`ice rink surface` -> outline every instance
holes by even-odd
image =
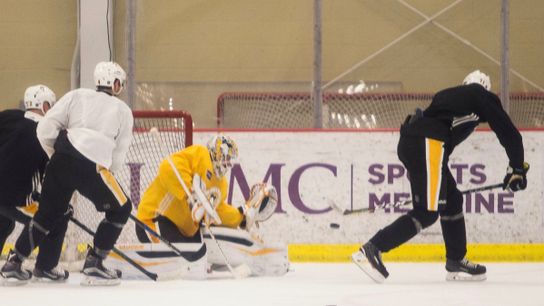
[[[31,283],[20,287],[0,287],[2,305],[65,306],[97,306],[144,305],[148,306],[203,305],[223,306],[228,305],[242,306],[277,305],[315,306],[336,305],[375,305],[416,306],[431,305],[435,306],[458,305],[513,305],[517,306],[536,305],[544,305],[544,263],[487,263],[487,282],[455,283],[445,281],[445,270],[443,264],[435,263],[385,263],[391,275],[384,284],[374,284],[356,265],[349,263],[336,264],[298,263],[292,265],[292,271],[281,277],[267,277],[239,279],[231,279],[228,274],[217,273],[212,279],[201,281],[190,281],[182,280],[154,282],[150,281],[124,281],[120,286],[110,287],[80,287],[79,282],[81,275],[77,273],[70,276],[69,282],[62,284]]]

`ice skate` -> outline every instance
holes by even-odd
[[[463,260],[458,261],[447,259],[445,268],[448,272],[446,278],[447,281],[482,281],[486,280],[486,267],[482,265],[476,264],[469,261],[465,258],[461,259]]]
[[[89,249],[82,272],[86,276],[82,279],[81,284],[83,286],[112,286],[119,285],[121,281],[120,280],[122,274],[120,270],[109,269],[103,266],[103,259],[99,256],[91,249]]]
[[[43,270],[38,268],[34,268],[32,281],[37,282],[48,282],[61,283],[66,282],[69,276],[69,272],[57,266],[57,267],[54,268],[49,270]]]
[[[352,261],[368,275],[373,280],[378,283],[382,283],[389,275],[381,259],[381,253],[371,242],[367,242],[356,252],[352,254]]]
[[[31,271],[22,268],[22,261],[16,253],[12,249],[9,254],[6,262],[0,271],[2,285],[7,286],[15,286],[27,284],[30,279],[31,279],[32,275]]]

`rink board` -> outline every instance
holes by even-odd
[[[408,208],[344,216],[331,209],[327,203],[332,198],[342,207],[356,209],[383,202],[410,198],[409,181],[396,153],[399,131],[349,131],[345,130],[327,131],[244,131],[227,130],[221,131],[238,141],[240,161],[229,175],[231,187],[228,199],[234,206],[242,203],[248,186],[261,180],[275,185],[280,195],[280,204],[273,217],[261,226],[260,232],[265,239],[289,243],[290,259],[297,261],[342,261],[363,242],[367,240],[377,231],[397,218]],[[500,189],[467,195],[465,199],[465,215],[470,256],[491,261],[544,261],[543,183],[544,131],[527,130],[522,132],[525,149],[525,160],[532,165],[528,175],[529,187],[525,191],[513,194]],[[492,131],[482,130],[474,133],[454,151],[450,159],[450,167],[461,191],[502,182],[508,162],[507,155]],[[425,261],[442,260],[444,253],[440,227],[438,222],[414,238],[404,247],[387,254],[392,260]],[[193,142],[203,144],[217,131],[197,131]],[[339,224],[339,228],[331,228],[331,223]]]
[[[228,175],[230,186],[228,201],[236,206],[242,204],[253,183],[263,181],[273,184],[279,192],[279,203],[276,213],[257,230],[266,241],[289,244],[289,256],[292,261],[346,261],[359,245],[369,239],[374,233],[400,216],[403,209],[349,215],[345,216],[331,209],[327,204],[332,198],[342,207],[353,209],[363,208],[378,202],[409,199],[409,184],[405,171],[398,159],[396,149],[399,135],[398,131],[379,131],[367,132],[338,130],[334,131],[242,131],[222,131],[237,141],[240,154],[239,162]],[[499,190],[468,195],[465,199],[465,215],[470,257],[491,261],[544,261],[544,231],[543,186],[544,131],[522,131],[525,148],[525,160],[532,165],[528,177],[529,186],[525,191],[513,194]],[[477,131],[456,149],[450,160],[450,166],[461,190],[494,184],[502,181],[507,163],[506,154],[491,131]],[[390,261],[441,261],[444,256],[440,226],[438,222],[414,238],[408,244],[385,255]],[[197,131],[194,136],[194,143],[203,144],[217,131]],[[126,230],[134,229],[131,223]],[[333,222],[338,228],[330,227]]]

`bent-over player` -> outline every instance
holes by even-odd
[[[97,210],[105,213],[105,217],[97,228],[92,247],[88,251],[82,272],[86,276],[82,281],[82,285],[114,285],[120,283],[120,271],[107,269],[102,263],[113,247],[131,212],[131,203],[112,174],[122,167],[132,139],[133,116],[129,107],[117,97],[122,91],[126,77],[124,70],[115,62],[100,62],[95,66],[94,77],[96,90],[80,88],[72,91],[63,96],[39,123],[37,131],[38,138],[46,153],[51,156],[43,183],[40,205],[36,214],[20,235],[2,270],[3,275],[22,281],[28,280],[32,275],[21,268],[21,264],[34,248],[41,245],[47,235],[62,233],[64,235],[71,213],[69,202],[75,190],[93,202]],[[60,248],[58,253],[48,259],[48,266],[57,266],[60,255]]]
[[[36,135],[37,124],[56,101],[56,97],[53,91],[44,85],[29,86],[25,91],[23,103],[26,111],[16,109],[0,111],[0,253],[8,237],[15,227],[15,222],[26,224],[32,219],[17,208],[34,210],[36,204],[33,195],[39,192],[48,159],[40,144]],[[55,278],[56,274],[50,274],[48,267],[44,266],[44,260],[58,243],[50,242],[47,247],[43,249],[38,256],[34,275],[38,278]],[[53,240],[63,237],[49,237]]]
[[[445,89],[435,94],[430,105],[423,111],[418,110],[414,115],[409,116],[401,126],[398,148],[398,156],[408,171],[412,193],[413,209],[386,227],[379,231],[352,256],[353,261],[376,282],[383,282],[389,275],[381,259],[381,253],[390,251],[404,243],[437,221],[439,217],[446,250],[446,260],[447,280],[486,280],[486,267],[473,263],[466,259],[467,248],[465,224],[463,212],[463,198],[448,167],[449,157],[455,147],[467,138],[479,124],[487,122],[506,152],[509,162],[503,188],[515,192],[526,188],[528,164],[524,162],[524,149],[521,135],[501,105],[499,97],[490,91],[490,78],[485,74],[477,70],[467,75],[461,86]]]

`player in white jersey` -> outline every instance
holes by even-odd
[[[130,215],[132,204],[112,174],[121,168],[132,139],[133,116],[129,107],[117,97],[122,91],[126,77],[124,70],[115,62],[102,62],[97,64],[94,73],[96,90],[80,88],[72,91],[63,96],[39,123],[37,130],[38,138],[43,148],[50,158],[43,184],[40,205],[36,214],[20,235],[12,252],[2,270],[2,276],[14,282],[24,282],[31,278],[31,273],[22,269],[21,264],[25,258],[29,256],[33,249],[41,244],[47,235],[58,234],[58,230],[64,234],[71,212],[69,202],[75,190],[92,201],[98,211],[105,212],[105,217],[99,225],[94,238],[93,248],[89,248],[82,273],[87,276],[82,280],[82,285],[114,285],[120,283],[120,271],[105,268],[102,263],[112,249]],[[58,253],[50,257],[51,272],[59,275],[58,281],[65,280],[69,275],[57,266],[60,256],[60,247]]]

